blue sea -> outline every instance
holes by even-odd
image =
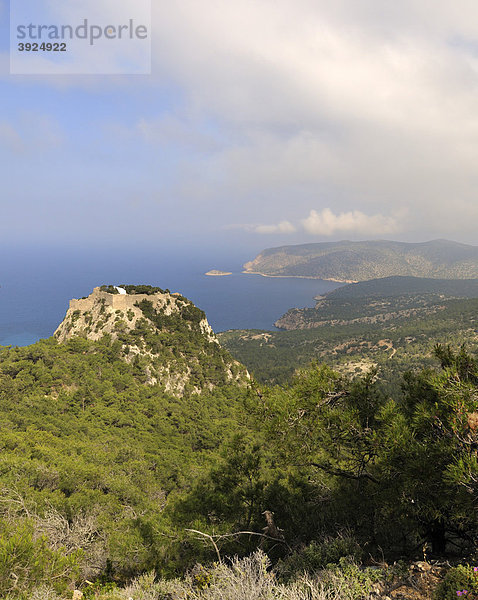
[[[336,289],[339,284],[327,281],[290,278],[269,278],[241,273],[243,263],[253,258],[255,253],[235,252],[218,249],[186,249],[155,246],[140,248],[125,245],[118,248],[105,248],[88,250],[45,248],[3,249],[0,267],[0,345],[27,345],[51,336],[65,315],[70,299],[87,296],[95,286],[106,284],[149,284],[183,294],[204,310],[211,325],[216,332],[242,328],[274,330],[273,322],[291,307],[314,307],[314,296]],[[204,275],[210,268],[233,272],[231,276],[213,277]]]

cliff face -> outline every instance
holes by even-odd
[[[147,293],[137,293],[133,290],[126,294],[112,293],[108,290],[115,288],[96,288],[87,298],[71,300],[66,316],[53,335],[61,344],[77,336],[95,341],[105,341],[115,347],[125,361],[136,364],[144,371],[145,384],[160,385],[168,392],[179,396],[186,391],[200,393],[205,389],[211,390],[218,385],[236,382],[244,385],[250,378],[247,370],[222,349],[203,312],[181,295],[152,289]]]
[[[183,306],[190,306],[199,311],[193,304],[178,294],[163,293],[159,292],[152,294],[114,294],[103,291],[98,286],[88,297],[81,299],[72,299],[65,318],[54,333],[57,340],[62,342],[74,336],[79,336],[96,341],[100,339],[106,334],[111,335],[113,339],[117,339],[127,330],[134,330],[139,321],[146,316],[138,305],[142,302],[149,302],[157,313],[167,316],[176,316],[181,319]],[[208,341],[218,343],[217,339],[205,316],[199,320],[199,328]]]

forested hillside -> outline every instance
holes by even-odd
[[[260,547],[270,558],[242,565],[241,586],[252,576],[255,585],[267,585],[267,560],[273,561],[284,598],[302,598],[300,573],[306,570],[319,598],[341,598],[360,599],[376,585],[383,590],[407,574],[399,569],[370,571],[359,568],[366,557],[441,556],[447,552],[469,557],[478,531],[474,506],[477,498],[476,429],[478,374],[477,362],[464,352],[456,354],[443,347],[435,349],[442,370],[435,368],[404,377],[404,397],[394,399],[381,392],[375,374],[352,380],[323,365],[299,372],[290,386],[241,392],[230,387],[207,397],[169,398],[139,381],[131,366],[116,358],[112,345],[75,339],[60,347],[53,339],[25,349],[4,350],[0,357],[1,438],[0,589],[3,597],[29,598],[31,588],[55,588],[60,594],[72,583],[92,598],[143,598],[146,590],[185,592],[177,598],[208,598],[208,588],[232,586],[232,575],[203,566],[182,583],[144,579],[127,591],[105,592],[152,568],[164,576],[178,574],[199,561],[205,564],[232,554],[244,555]]]
[[[174,395],[148,376],[150,350],[170,343],[174,356],[176,334],[171,321],[158,321],[141,299],[137,306],[152,323],[133,337],[149,360],[129,359],[124,350],[133,338],[120,327],[94,340],[75,334],[59,343],[55,337],[24,348],[2,348],[0,356],[0,598],[57,600],[71,597],[73,587],[81,590],[86,599],[117,600],[219,600],[307,600],[356,600],[387,595],[412,585],[426,593],[438,585],[435,600],[450,600],[461,589],[478,591],[478,578],[471,567],[452,569],[447,573],[431,560],[473,561],[478,529],[475,507],[478,500],[478,365],[473,352],[436,344],[427,357],[415,356],[411,373],[396,372],[392,386],[385,370],[371,368],[353,372],[317,363],[300,368],[278,387],[217,375],[234,363],[223,349],[215,365],[186,316],[184,325],[176,321],[178,347],[202,367],[195,384]],[[444,311],[442,337],[455,324],[469,322],[477,310],[476,300],[452,300]],[[263,362],[264,379],[273,379],[272,363]],[[202,374],[216,375],[214,387]],[[422,332],[430,340],[431,323]],[[84,323],[96,331],[97,322]]]
[[[180,400],[164,392],[159,385],[145,385],[145,372],[139,363],[129,364],[121,360],[119,343],[93,342],[78,338],[61,345],[50,339],[26,348],[3,349],[0,354],[0,425],[1,429],[0,506],[3,517],[3,536],[18,536],[19,522],[24,523],[25,533],[31,528],[47,535],[54,549],[59,549],[66,543],[69,555],[81,549],[81,573],[89,579],[109,568],[125,577],[156,565],[161,559],[163,542],[162,531],[168,528],[162,514],[168,496],[188,487],[193,474],[208,461],[226,436],[238,431],[245,393],[237,384],[231,388],[225,384],[203,394],[185,393]],[[173,568],[174,562],[171,556],[162,568]]]
[[[220,341],[236,358],[248,367],[258,381],[270,383],[286,383],[297,368],[303,368],[313,361],[323,362],[346,373],[362,373],[378,366],[385,381],[395,382],[396,392],[400,392],[398,382],[400,375],[407,370],[431,364],[434,344],[443,343],[457,346],[466,343],[471,350],[478,346],[478,290],[476,280],[462,281],[447,281],[413,278],[392,277],[344,286],[318,299],[314,308],[291,309],[275,323],[284,331],[266,331],[234,330],[219,334]]]
[[[422,295],[462,298],[478,298],[478,279],[439,279],[403,276],[392,276],[379,279],[375,279],[342,286],[328,293],[327,297],[331,299],[362,298],[403,296]]]

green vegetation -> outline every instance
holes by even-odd
[[[54,550],[49,546],[47,537],[35,537],[35,530],[33,525],[29,520],[25,520],[17,525],[4,521],[0,522],[0,593],[2,598],[16,590],[24,590],[43,585],[47,585],[60,592],[65,589],[69,582],[78,578],[80,570],[79,564],[83,555],[82,550],[78,550],[67,555],[61,550]]]
[[[302,574],[293,582],[285,584],[277,580],[276,572],[270,570],[271,564],[267,556],[260,550],[249,557],[232,559],[226,563],[217,563],[207,568],[198,565],[183,578],[171,580],[158,579],[153,572],[141,575],[124,588],[119,588],[113,585],[100,585],[94,584],[84,589],[85,599],[106,600],[238,600],[309,600],[360,600],[368,596],[370,590],[376,589],[379,578],[389,574],[386,570],[361,569],[352,563],[343,564],[340,569],[331,567],[315,575]],[[60,600],[64,599],[42,587],[38,595],[27,597],[41,600]]]
[[[394,385],[388,393],[400,394],[400,378],[405,371],[433,364],[433,346],[438,343],[450,344],[456,346],[466,343],[471,350],[477,348],[478,336],[478,299],[438,300],[421,295],[389,298],[326,299],[319,309],[291,309],[289,323],[310,325],[309,314],[316,320],[320,314],[320,321],[312,321],[313,325],[309,328],[275,332],[254,330],[236,330],[218,334],[219,341],[238,360],[243,363],[260,383],[287,383],[296,370],[316,361],[324,362],[345,373],[359,373],[366,372],[375,367],[379,368],[382,380]]]
[[[168,314],[164,311],[157,311],[150,301],[144,300],[138,304],[145,318],[137,321],[134,329],[130,330],[126,328],[117,332],[117,339],[127,348],[138,348],[141,354],[136,356],[133,361],[140,369],[142,364],[145,377],[155,377],[160,382],[162,369],[167,365],[170,373],[176,371],[181,380],[181,373],[187,382],[187,390],[202,389],[221,384],[226,384],[232,380],[245,380],[245,370],[232,360],[229,354],[216,342],[204,334],[201,323],[205,318],[205,313],[185,299],[177,299],[180,306],[179,311]]]
[[[381,298],[422,295],[440,297],[444,296],[452,298],[478,298],[478,279],[436,279],[416,277],[395,276],[379,279],[375,279],[342,286],[327,294],[327,298],[332,300],[343,299],[371,298],[377,296]]]
[[[210,337],[203,312],[180,295],[168,304],[151,299],[131,300],[131,314],[100,303],[89,314],[72,312],[73,323],[111,331],[96,341],[75,334],[60,343],[53,338],[27,348],[0,348],[0,597],[8,599],[63,599],[74,586],[81,588],[87,600],[157,599],[204,600],[335,599],[360,600],[375,592],[388,596],[395,585],[422,585],[424,578],[405,562],[418,559],[437,577],[441,574],[425,560],[450,556],[472,565],[478,538],[478,362],[475,357],[478,299],[445,299],[423,288],[411,294],[319,300],[324,325],[308,329],[279,332],[227,332],[221,338],[255,362],[262,384],[247,385],[244,370]],[[435,600],[447,600],[465,589],[474,594],[478,576],[472,567],[457,564],[436,589]],[[181,373],[181,364],[190,377],[173,390],[167,387],[172,372]]]
[[[434,595],[434,600],[453,600],[457,598],[457,595],[472,598],[478,597],[478,573],[470,565],[460,565],[450,569],[442,581],[437,588]],[[456,592],[462,592],[459,594]]]
[[[254,272],[272,276],[297,276],[348,281],[361,281],[392,276],[407,276],[452,279],[478,278],[478,247],[442,240],[436,240],[426,243],[411,244],[387,241],[376,241],[354,242],[347,241],[285,246],[264,250],[252,261],[244,265],[246,272]]]
[[[0,547],[0,579],[9,577],[10,562],[2,559],[10,546],[18,547],[21,560],[30,561],[32,556],[41,557],[33,583],[42,577],[42,561],[64,571],[69,564],[56,567],[52,557],[60,552],[80,566],[83,577],[92,577],[95,573],[110,572],[121,579],[153,567],[166,571],[174,568],[176,559],[172,549],[164,548],[170,525],[164,510],[169,498],[188,488],[191,477],[212,459],[223,438],[237,431],[246,392],[235,386],[222,385],[221,389],[198,396],[185,394],[182,399],[165,394],[159,386],[144,385],[140,367],[136,363],[128,364],[118,357],[119,343],[97,342],[76,338],[60,346],[53,340],[46,340],[26,348],[0,350],[0,522],[4,546]],[[48,549],[40,536],[48,537]],[[33,541],[29,533],[32,527],[35,534]]]
[[[53,577],[60,592],[69,580],[96,579],[121,583],[148,569],[171,575],[196,562],[253,551],[260,545],[277,564],[277,576],[295,586],[304,567],[311,576],[331,563],[362,592],[366,574],[356,566],[362,557],[385,551],[391,556],[412,556],[417,546],[440,555],[451,542],[464,555],[472,551],[478,528],[474,506],[477,496],[476,432],[478,365],[464,350],[454,353],[447,347],[436,347],[442,370],[427,370],[405,376],[403,398],[392,399],[383,394],[374,375],[350,379],[323,365],[299,372],[290,386],[264,389],[260,395],[225,386],[206,396],[168,397],[157,387],[143,385],[133,366],[117,358],[115,344],[75,339],[61,346],[51,339],[23,349],[3,349],[0,355],[0,387],[2,436],[0,513],[3,541],[0,550],[0,580],[10,594]],[[24,583],[13,586],[9,573],[25,572]]]
[[[88,310],[77,309],[69,310],[65,319],[55,334],[59,342],[77,337],[96,340],[107,337],[118,358],[122,358],[133,365],[136,374],[143,383],[155,384],[159,382],[164,390],[178,395],[209,390],[218,385],[228,385],[232,380],[244,384],[249,380],[246,371],[218,343],[208,324],[204,313],[186,298],[178,294],[172,295],[165,292],[158,295],[158,288],[147,286],[125,286],[131,296],[125,299],[126,303],[119,303],[123,310],[113,308],[102,295],[92,294],[87,305]],[[105,292],[109,286],[103,286]],[[141,292],[141,297],[135,292]]]

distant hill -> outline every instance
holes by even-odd
[[[244,264],[244,272],[261,274],[267,276],[307,277],[348,282],[362,281],[393,276],[406,276],[445,279],[478,279],[478,247],[445,240],[435,240],[422,243],[410,243],[387,241],[373,241],[353,242],[349,241],[318,243],[278,247],[264,250],[252,261]]]
[[[397,374],[416,369],[424,365],[433,367],[433,346],[438,343],[458,347],[463,344],[472,352],[478,352],[478,298],[444,300],[437,302],[411,297],[409,303],[403,296],[396,299],[364,298],[325,304],[319,310],[290,312],[288,325],[283,317],[280,323],[284,331],[233,330],[219,334],[220,343],[252,373],[256,382],[276,384],[289,381],[297,369],[306,367],[313,361],[324,362],[348,374],[364,372],[375,366],[380,368],[383,377],[391,382],[397,381]],[[393,392],[399,394],[400,383]]]
[[[317,296],[316,308],[292,308],[274,323],[278,328],[287,330],[303,329],[356,322],[368,323],[381,322],[420,315],[429,315],[436,312],[436,307],[444,305],[442,301],[463,298],[478,298],[478,279],[458,280],[406,277],[401,276],[378,279],[345,285],[323,296]]]
[[[296,369],[306,367],[312,361],[324,362],[348,374],[364,372],[373,367],[379,367],[384,378],[390,382],[397,382],[397,374],[433,364],[433,347],[438,343],[457,347],[463,344],[472,351],[478,352],[478,280],[448,281],[394,277],[344,286],[317,299],[316,308],[292,308],[274,323],[282,331],[238,330],[223,332],[218,336],[221,343],[238,360],[244,363],[256,381],[276,384],[289,381]],[[397,386],[394,393],[400,393]]]
[[[421,294],[431,294],[459,298],[478,298],[478,279],[467,279],[461,280],[424,278],[400,276],[393,276],[384,278],[364,281],[343,286],[332,291],[327,294],[327,299],[345,299],[375,297],[391,297],[400,295]]]

